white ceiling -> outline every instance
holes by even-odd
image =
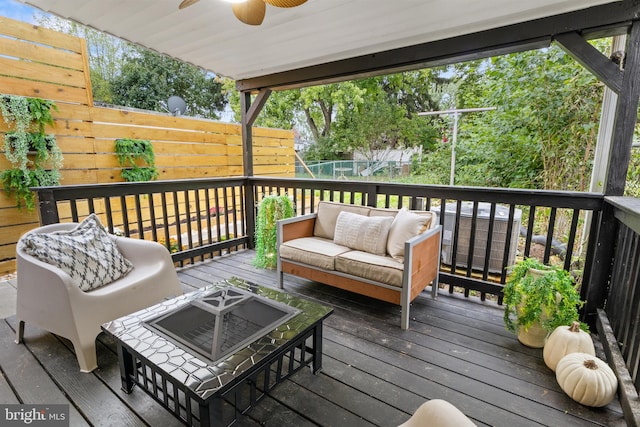
[[[230,4],[219,0],[203,0],[183,10],[178,10],[179,0],[20,0],[41,9],[109,33],[236,80],[270,74],[415,44],[427,42],[540,18],[611,2],[611,0],[310,0],[297,8],[283,9],[267,5],[267,13],[262,25],[255,27],[242,24],[233,15]]]

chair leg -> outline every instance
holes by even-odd
[[[16,330],[16,335],[15,344],[19,344],[23,343],[23,339],[25,322],[21,320],[18,323]]]
[[[72,341],[81,372],[86,373],[92,372],[93,370],[97,368],[97,361],[95,341],[95,336],[93,341],[89,343],[84,343],[77,341]]]

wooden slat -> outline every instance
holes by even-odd
[[[25,80],[9,77],[0,76],[0,87],[11,87],[12,94],[29,97],[36,97],[58,101],[64,101],[82,103],[87,103],[87,95],[85,89],[63,86],[40,82]]]
[[[125,125],[138,125],[143,124],[147,126],[179,130],[191,130],[216,134],[228,134],[228,124],[224,123],[207,120],[201,120],[190,118],[183,118],[157,112],[142,112],[120,109],[96,107],[91,109],[92,120],[97,122],[114,123]]]
[[[51,46],[80,53],[81,52],[80,39],[76,37],[53,30],[4,17],[0,15],[0,26],[3,34],[17,38]]]
[[[79,54],[18,40],[14,40],[2,37],[0,40],[0,53],[9,57],[36,62],[53,66],[61,67],[82,72],[82,59]],[[13,71],[11,67],[3,70],[3,74],[10,73],[15,76],[19,76],[19,73]],[[39,80],[46,80],[48,76],[44,75]],[[84,87],[84,84],[80,85]]]
[[[41,64],[6,58],[7,57],[0,57],[0,70],[12,69],[16,76],[20,78],[35,80],[42,80],[45,75],[47,82],[61,85],[85,88],[84,76],[82,72],[69,69]]]

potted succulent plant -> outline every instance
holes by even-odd
[[[504,320],[507,329],[517,334],[520,342],[531,347],[542,348],[549,333],[559,326],[568,325],[578,320],[578,308],[583,304],[573,278],[569,272],[559,267],[545,265],[533,258],[527,258],[515,266],[509,276],[503,291],[504,295],[503,303],[505,307]]]

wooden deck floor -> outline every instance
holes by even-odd
[[[308,281],[287,276],[285,291],[334,307],[335,311],[325,322],[323,371],[317,377],[305,368],[277,387],[239,422],[239,426],[396,426],[405,421],[418,406],[428,399],[441,398],[453,403],[478,425],[515,426],[626,426],[617,399],[605,408],[593,409],[575,403],[559,389],[553,373],[543,364],[541,351],[524,347],[503,326],[501,308],[490,302],[483,303],[443,292],[435,301],[426,292],[413,303],[410,330],[399,329],[400,311],[398,307]],[[152,426],[180,425],[179,421],[138,388],[128,395],[120,391],[120,380],[115,345],[102,333],[98,340],[98,369],[89,375],[80,373],[69,341],[26,325],[24,346],[13,344],[15,319],[11,316],[0,323],[0,403],[70,403],[71,425]],[[234,275],[267,286],[275,286],[275,272],[255,268],[251,264],[254,252],[246,251],[180,269],[179,276],[185,290],[191,290]]]

